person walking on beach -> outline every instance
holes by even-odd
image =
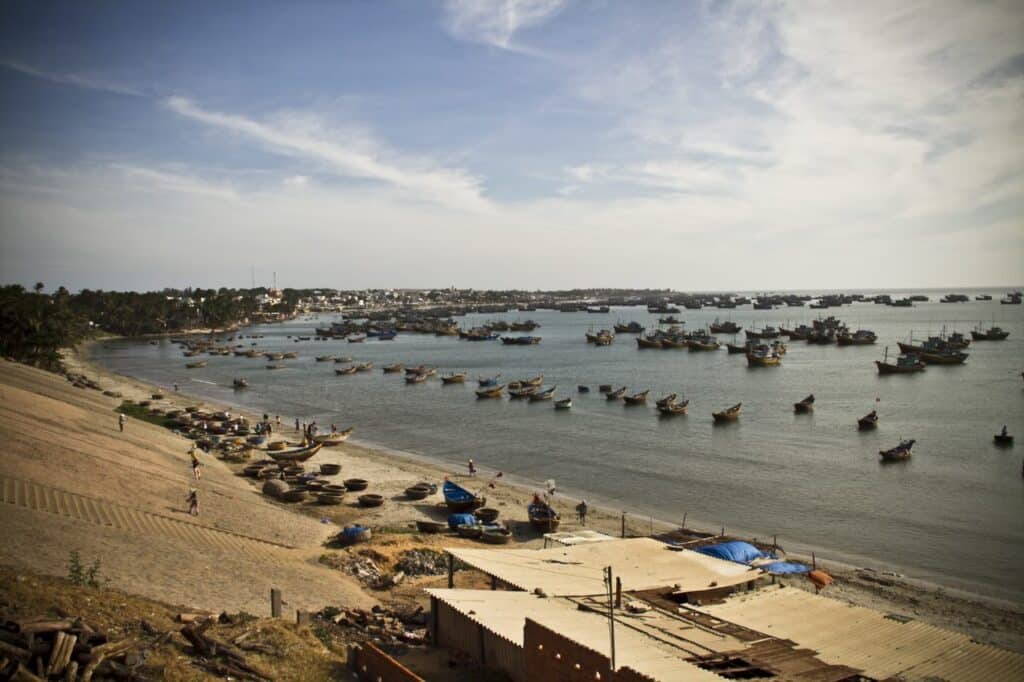
[[[126,424],[126,418],[124,414],[120,414],[118,420],[119,428],[120,432],[124,432],[125,422]]]
[[[281,425],[281,418],[278,414],[275,417],[276,428],[280,429]]]
[[[476,476],[477,471],[476,466],[474,461],[471,457],[468,461],[468,471],[470,476]]]
[[[174,385],[174,390],[175,392],[179,392],[179,386],[176,382]]]
[[[586,524],[586,518],[588,510],[588,506],[586,500],[581,500],[579,504],[576,507],[578,518],[581,524],[585,526]]]
[[[190,488],[190,492],[186,500],[189,505],[189,514],[192,516],[199,516],[199,507],[197,489],[193,488]]]
[[[300,429],[300,423],[299,418],[296,418],[295,421],[295,431],[299,431]]]
[[[195,453],[194,447],[190,452],[191,461],[191,465],[193,473],[194,479],[198,481],[201,477],[200,470],[201,464]]]

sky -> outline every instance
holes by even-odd
[[[964,0],[833,2],[490,0],[279,2],[38,2],[11,0],[0,5],[0,282],[108,289],[251,285],[306,287],[473,287],[477,288],[670,287],[681,291],[994,286],[1024,284],[1024,3]]]

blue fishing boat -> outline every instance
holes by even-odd
[[[487,378],[482,377],[478,377],[478,383],[481,388],[493,387],[497,386],[501,375],[499,374],[493,377]]]
[[[471,510],[485,505],[486,499],[482,496],[477,495],[450,481],[445,481],[443,487],[443,493],[446,504],[451,511],[458,512]]]
[[[552,507],[535,495],[533,502],[528,505],[528,514],[531,525],[537,530],[541,532],[553,532],[558,529],[560,522],[560,516]]]
[[[386,331],[378,334],[377,338],[381,341],[385,341],[392,340],[397,337],[397,331]]]

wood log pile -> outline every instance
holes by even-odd
[[[343,607],[339,608],[327,608],[315,615],[318,619],[332,622],[336,625],[349,630],[350,639],[369,640],[386,646],[400,643],[411,644],[425,644],[429,642],[429,634],[426,628],[428,614],[420,607],[413,611],[395,611],[379,606],[375,606],[370,610]]]
[[[139,679],[133,675],[132,668],[143,663],[149,646],[142,648],[137,640],[129,639],[113,642],[102,632],[96,631],[80,619],[51,619],[7,620],[0,629],[0,679],[28,682],[43,680],[89,681],[94,678]]]

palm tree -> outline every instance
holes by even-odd
[[[43,290],[45,286],[43,282],[39,281],[38,280],[34,286],[34,289],[36,294],[40,294],[42,290]]]

